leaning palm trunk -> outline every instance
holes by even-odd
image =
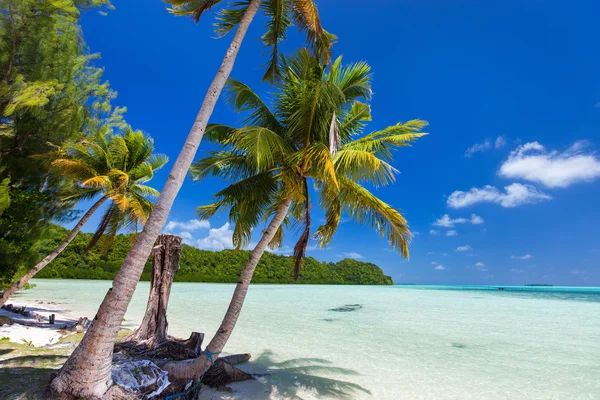
[[[213,363],[225,346],[235,326],[239,316],[251,281],[256,267],[264,252],[283,222],[292,202],[289,198],[280,203],[274,216],[264,233],[261,239],[253,250],[246,264],[243,269],[239,280],[237,284],[227,311],[218,330],[205,350],[211,354]],[[205,354],[201,357],[189,360],[169,362],[162,367],[169,372],[169,376],[173,378],[184,379],[198,379],[209,366],[209,359]]]
[[[124,316],[149,255],[159,234],[165,223],[176,196],[182,185],[205,131],[206,126],[222,90],[231,72],[238,52],[248,28],[259,8],[261,0],[252,0],[247,9],[217,73],[207,92],[200,110],[186,140],[185,144],[174,165],[151,215],[123,263],[84,338],[52,381],[50,387],[52,392],[80,397],[95,398],[104,397],[111,385],[111,364],[114,344]]]
[[[0,300],[0,306],[4,305],[9,298],[17,291],[24,287],[29,281],[33,277],[42,269],[56,258],[68,245],[76,236],[81,229],[98,208],[108,199],[108,196],[103,196],[88,210],[68,235],[53,252],[48,255],[27,272],[27,273],[5,291],[4,291]]]

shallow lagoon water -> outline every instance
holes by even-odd
[[[252,371],[271,374],[264,380],[264,393],[252,395],[258,399],[300,398],[401,399],[600,399],[600,288],[556,288],[530,287],[498,289],[486,287],[404,286],[252,285],[238,324],[225,350],[229,353],[248,352],[253,354]],[[208,341],[221,320],[235,286],[228,284],[174,283],[169,306],[169,334],[186,338],[192,330],[206,332]],[[74,317],[85,316],[92,317],[110,285],[110,281],[64,280],[35,280],[36,288],[20,293],[18,301],[33,303],[37,300],[57,302],[57,307]],[[140,322],[145,308],[149,282],[141,282],[127,313],[125,325],[132,328]],[[361,305],[349,311],[329,311],[346,305]]]

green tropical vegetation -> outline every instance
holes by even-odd
[[[224,349],[240,315],[251,281],[267,247],[274,249],[282,246],[285,228],[300,226],[302,233],[294,249],[296,259],[294,275],[299,277],[310,235],[312,196],[325,213],[325,222],[315,231],[321,247],[329,245],[344,212],[358,223],[367,225],[381,236],[403,257],[408,257],[411,235],[407,222],[400,212],[371,193],[364,185],[383,186],[394,183],[396,170],[392,166],[392,149],[407,146],[426,134],[421,131],[426,121],[413,120],[364,135],[363,130],[371,115],[368,104],[371,94],[371,68],[364,62],[343,65],[341,56],[330,65],[324,64],[307,49],[300,49],[293,57],[281,59],[281,78],[274,83],[275,90],[270,101],[263,100],[245,84],[232,79],[228,80],[227,97],[238,113],[244,113],[242,127],[213,124],[208,127],[206,137],[220,148],[198,160],[191,169],[192,177],[199,181],[211,175],[226,179],[231,184],[215,194],[213,203],[198,208],[200,217],[206,220],[221,211],[229,211],[228,218],[234,224],[233,243],[238,249],[250,243],[253,230],[269,220],[261,238],[249,255],[220,326],[207,347],[208,352],[218,354]],[[187,379],[200,377],[210,360],[204,355],[196,359],[167,363],[164,368],[174,378]]]
[[[392,279],[384,275],[381,269],[374,264],[347,258],[337,262],[321,262],[309,256],[306,260],[297,281],[293,279],[294,258],[290,256],[266,253],[258,264],[253,280],[256,283],[338,284],[393,284]],[[136,234],[120,234],[115,237],[108,251],[104,252],[98,247],[86,252],[87,245],[93,236],[93,233],[80,233],[62,253],[50,264],[36,275],[36,278],[87,279],[113,279],[120,267],[135,238]],[[177,282],[216,282],[233,283],[237,281],[250,252],[245,250],[225,250],[218,252],[203,250],[183,244],[180,268],[175,278]],[[52,251],[60,242],[68,232],[65,228],[55,225],[50,230],[40,247],[42,253]],[[148,260],[142,275],[142,280],[151,280],[152,266]]]
[[[14,293],[25,285],[30,279],[51,262],[69,245],[89,219],[106,201],[110,201],[97,229],[85,249],[87,251],[99,243],[102,250],[106,252],[120,229],[136,229],[145,223],[153,208],[153,203],[146,197],[157,197],[159,192],[144,183],[152,179],[154,172],[164,166],[168,160],[164,155],[153,154],[154,148],[153,140],[139,131],[134,131],[129,127],[125,127],[123,132],[113,132],[105,126],[95,135],[63,144],[59,150],[35,157],[49,164],[50,171],[63,178],[68,186],[57,194],[62,202],[74,206],[85,200],[95,200],[93,204],[60,243],[2,293],[0,305],[4,304]]]
[[[90,53],[84,40],[78,22],[81,11],[109,4],[104,0],[47,0],[0,0],[0,283],[7,284],[13,280],[19,269],[30,267],[38,261],[39,245],[48,230],[50,221],[70,221],[77,216],[72,203],[65,203],[58,194],[69,185],[67,178],[51,172],[47,166],[31,156],[57,151],[61,144],[95,133],[103,126],[120,125],[123,110],[110,105],[116,94],[102,78],[103,70],[95,65],[98,55]]]
[[[262,40],[275,50],[285,37],[286,28],[292,24],[283,22],[292,17],[297,28],[306,33],[307,41],[314,51],[314,55],[324,62],[328,60],[333,37],[323,29],[315,2],[311,0],[272,1],[250,0],[232,3],[230,18],[226,23],[225,33],[235,28],[235,34],[210,85],[182,148],[175,161],[153,211],[143,229],[131,248],[113,282],[113,290],[108,292],[97,313],[97,317],[104,324],[92,324],[84,339],[51,383],[51,391],[61,395],[69,393],[92,397],[102,397],[110,380],[110,371],[112,347],[118,333],[119,325],[132,298],[137,282],[140,278],[146,261],[163,227],[195,156],[214,108],[234,65],[237,55],[250,26],[260,7],[264,2],[268,29]],[[173,13],[181,15],[193,15],[197,23],[203,12],[220,3],[220,0],[169,0]],[[277,54],[274,50],[274,65],[278,62]],[[267,80],[274,74],[266,74]],[[105,356],[96,357],[97,353]]]
[[[310,237],[316,237],[321,248],[329,245],[343,214],[379,233],[403,257],[408,257],[411,233],[400,211],[378,198],[368,189],[393,183],[392,151],[423,136],[424,120],[408,121],[365,135],[362,130],[370,120],[371,70],[365,62],[343,65],[341,57],[332,62],[332,46],[337,38],[323,28],[315,0],[242,0],[218,9],[215,30],[220,38],[235,30],[231,43],[207,92],[190,131],[161,192],[145,185],[166,162],[166,157],[154,155],[152,139],[130,127],[123,119],[125,109],[112,106],[116,94],[102,76],[103,70],[95,64],[99,56],[89,52],[78,23],[82,11],[113,7],[108,0],[0,0],[0,288],[14,282],[3,294],[2,302],[35,275],[41,278],[113,279],[112,285],[85,336],[50,384],[49,393],[58,397],[103,398],[110,382],[113,346],[137,281],[152,277],[149,257],[205,134],[219,149],[196,161],[191,170],[195,181],[211,176],[226,179],[230,185],[216,194],[214,203],[198,208],[201,218],[209,218],[219,211],[228,211],[236,249],[210,253],[184,244],[177,281],[237,282],[228,312],[206,350],[217,355],[222,351],[238,319],[250,283],[393,284],[376,265],[349,259],[327,264],[305,256]],[[263,80],[272,84],[274,95],[265,101],[242,82],[228,79],[251,22],[260,10],[264,14],[265,32],[260,38],[269,53]],[[244,118],[240,127],[207,124],[217,101],[226,85],[227,99]],[[216,7],[222,0],[167,0],[174,15],[191,16],[197,22],[203,13]],[[207,368],[206,356],[184,362],[170,362],[163,366],[174,378],[199,378]],[[306,47],[288,59],[281,55],[280,45],[293,25],[306,37]],[[298,226],[300,234],[291,257],[264,251],[281,247],[286,230]],[[103,215],[95,233],[79,233],[84,224],[104,204]],[[326,213],[325,222],[312,232],[312,208],[315,204]],[[252,251],[240,250],[250,244],[251,233],[266,224],[260,240]],[[84,200],[93,202],[82,216],[77,208]],[[78,221],[70,232],[59,225]],[[158,197],[156,207],[147,197]],[[128,228],[136,233],[118,234]]]

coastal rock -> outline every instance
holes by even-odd
[[[350,312],[358,310],[364,307],[360,304],[347,304],[342,306],[330,309],[329,310],[329,311],[340,312]]]

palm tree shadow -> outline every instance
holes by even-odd
[[[273,394],[285,399],[302,400],[303,393],[310,393],[320,398],[354,399],[357,392],[372,394],[369,390],[355,383],[344,380],[321,376],[320,374],[333,375],[357,376],[361,374],[353,370],[334,366],[331,361],[319,358],[300,358],[283,361],[275,361],[273,351],[267,350],[251,362],[242,366],[243,369],[248,369],[252,371],[264,387],[263,395],[252,396],[258,400],[270,399]]]
[[[44,399],[44,395],[43,391],[51,376],[62,365],[68,356],[58,355],[29,355],[11,358],[0,361],[0,399],[32,399]]]

